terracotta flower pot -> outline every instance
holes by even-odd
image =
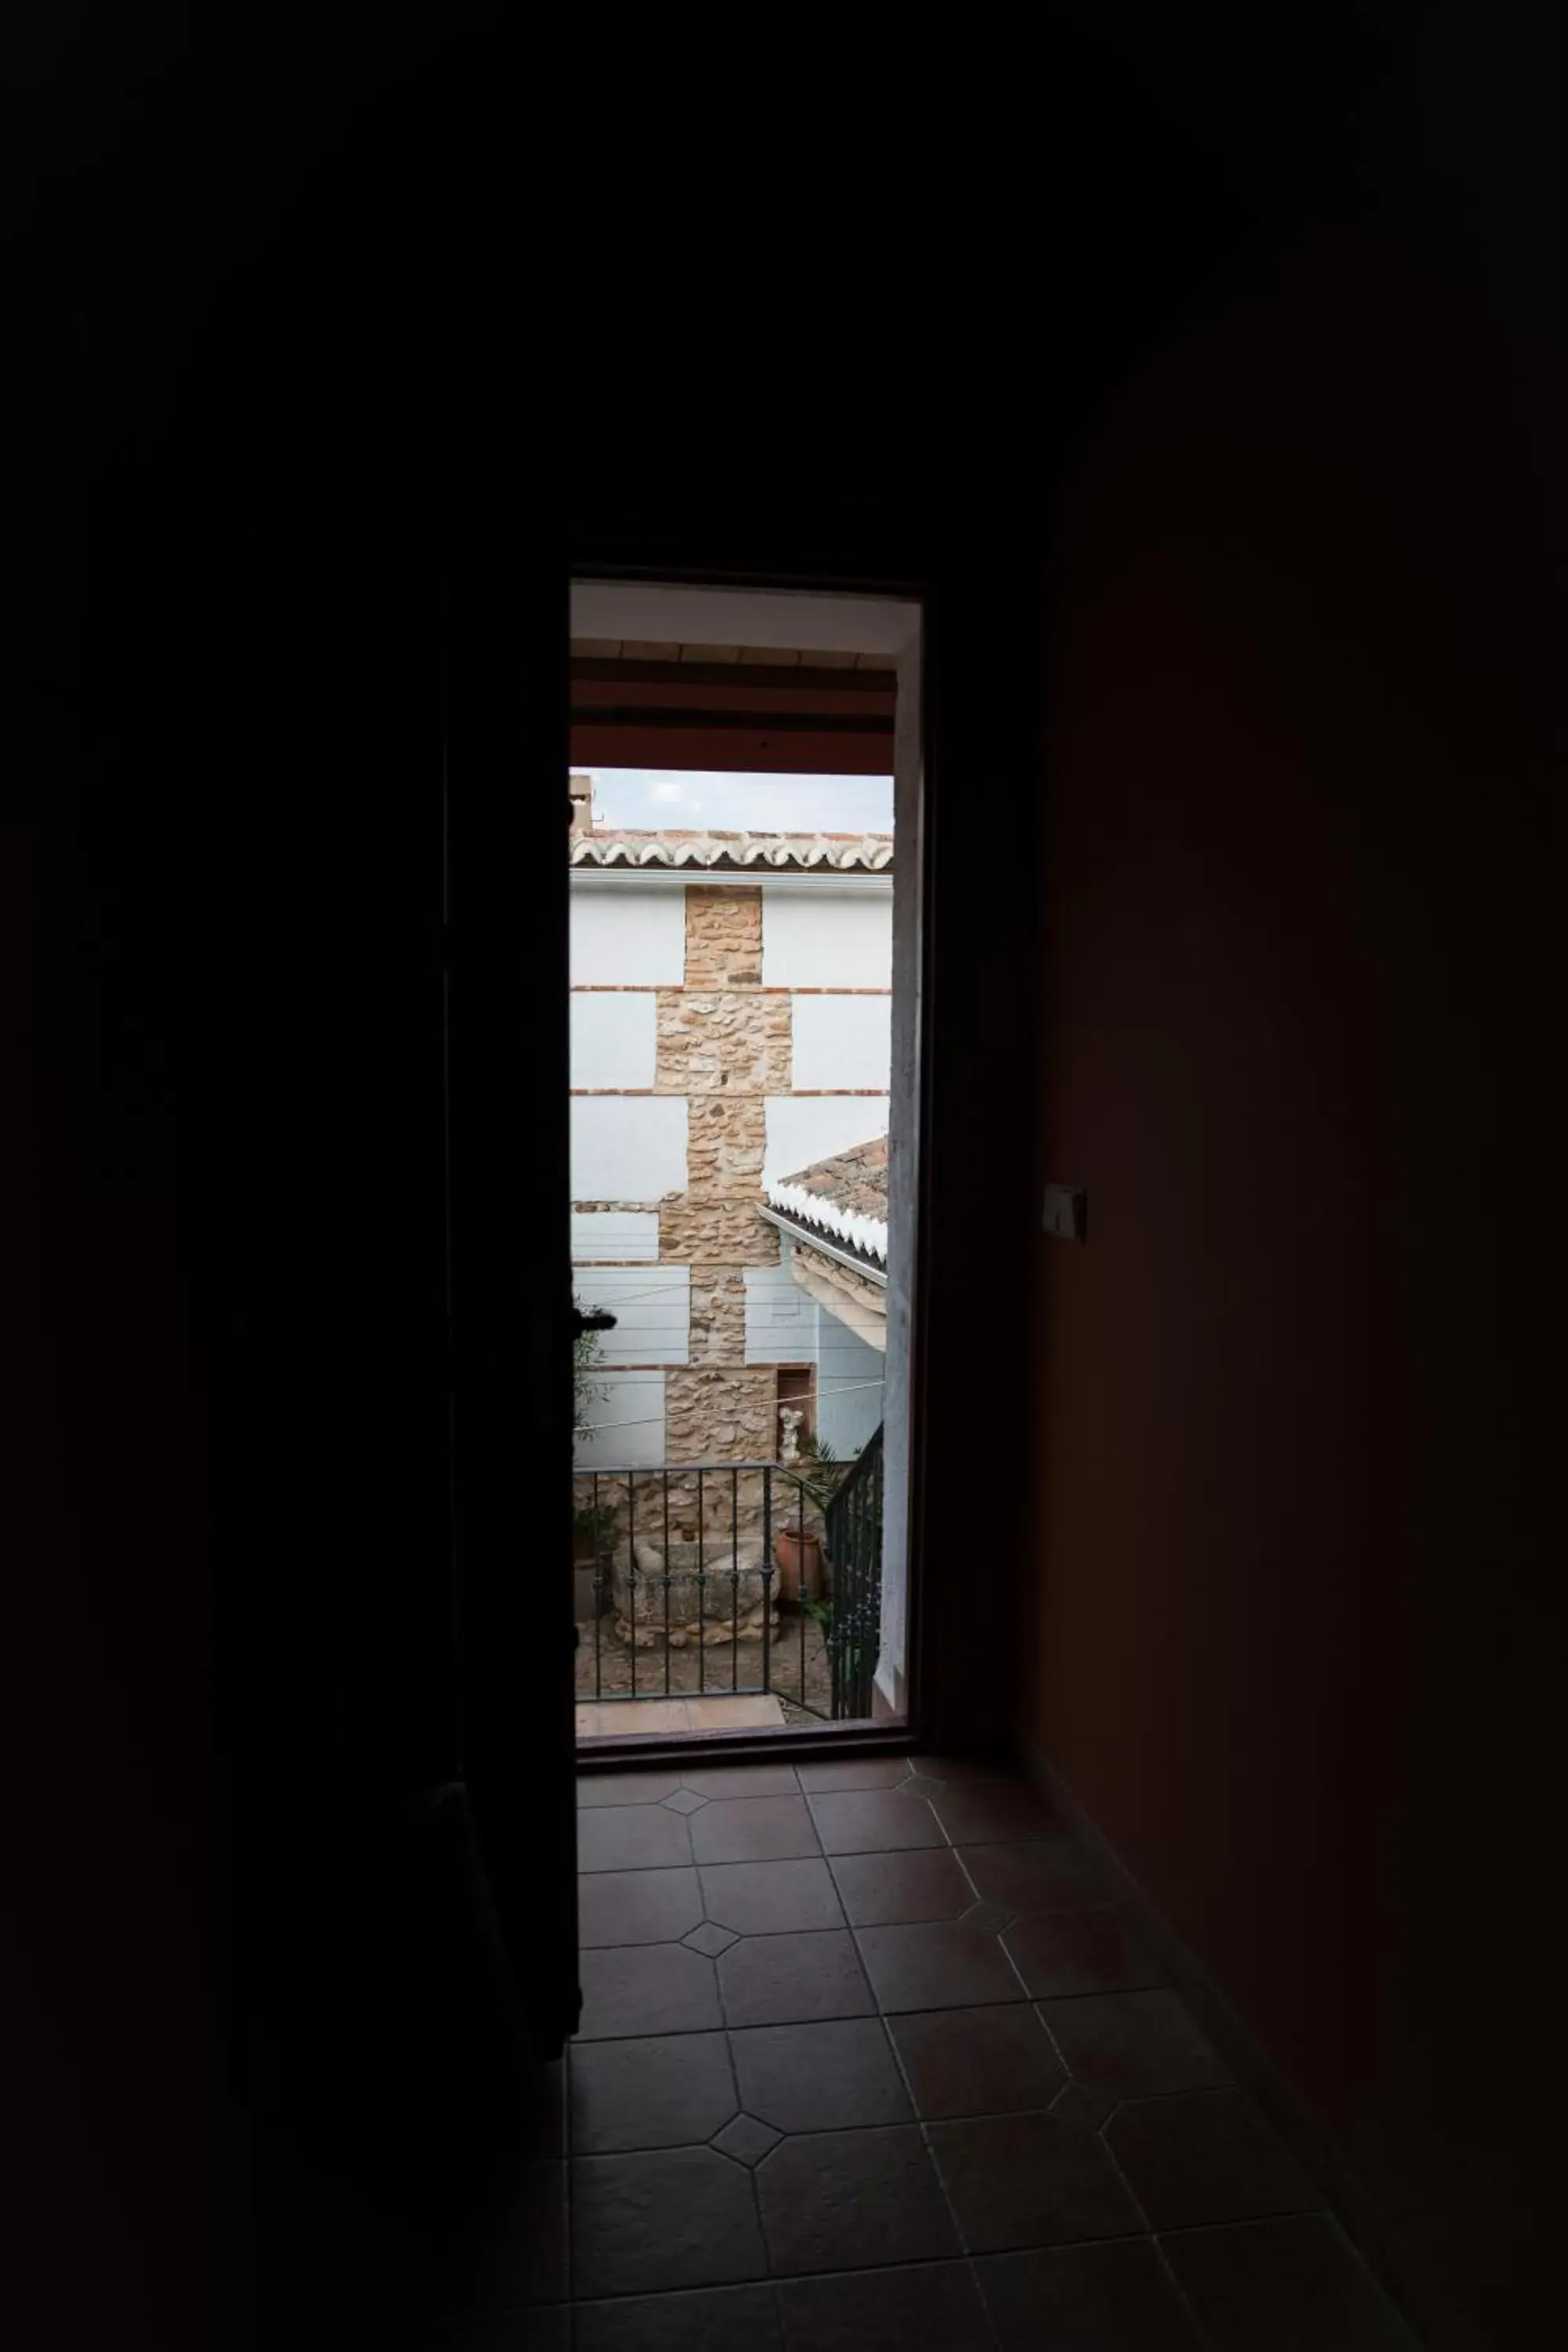
[[[820,1598],[823,1583],[823,1562],[820,1537],[787,1528],[780,1530],[775,1540],[774,1558],[778,1572],[778,1599],[792,1603]]]

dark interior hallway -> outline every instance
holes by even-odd
[[[506,2235],[505,2183],[561,2180],[548,2094],[579,1988],[576,2283],[584,2303],[732,2291],[748,2340],[869,2345],[875,2318],[1095,2336],[1088,2312],[1122,2287],[1212,2348],[1383,2341],[1395,2301],[1433,2352],[1540,2342],[1556,2305],[1561,1185],[1561,131],[1553,83],[1519,23],[1369,0],[1309,9],[1066,7],[1004,32],[972,14],[826,48],[804,28],[517,24],[496,6],[279,9],[196,42],[179,11],[57,9],[18,26],[0,146],[12,362],[3,468],[6,1230],[13,1240],[5,1445],[9,1911],[22,2063],[6,2335],[29,2350],[146,2340],[271,2347],[428,2335],[433,2273],[529,2315],[464,2340],[547,2343],[564,2306],[566,2223],[542,2241]],[[1036,1917],[1028,1852],[973,1782],[573,1807],[563,1124],[542,1116],[519,1084],[518,1008],[563,1004],[568,582],[574,572],[921,596],[929,620],[918,1538],[921,1742],[1026,1774],[1134,1903],[1172,1983],[1109,1984],[1128,1965],[1098,1906]],[[804,2179],[786,2223],[769,2185],[876,2143],[885,2229],[845,2248]],[[763,2046],[803,2032],[781,2146],[706,2115]],[[659,2243],[673,2269],[618,2231],[636,2200],[594,2201],[641,2166],[651,2200],[699,2172],[734,2218],[721,2251],[699,2198]],[[858,1918],[851,1883],[926,1881],[1025,1922]],[[757,1918],[731,1925],[704,1885],[728,1822],[804,1850],[758,1856]],[[728,1988],[789,1979],[789,1938],[818,1935],[811,1991],[846,2014],[773,2018]],[[851,1867],[831,1825],[919,1821],[929,1845]],[[565,1015],[531,1020],[537,1102],[566,1100]],[[1043,1230],[1047,1181],[1085,1189],[1081,1246]],[[886,2097],[885,2116],[821,2122],[819,2093]],[[680,2101],[661,2123],[659,2053],[689,2042]],[[1101,2130],[1078,2093],[1097,2079],[1128,2101]],[[809,1879],[823,1924],[780,1926]]]

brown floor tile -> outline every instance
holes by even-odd
[[[1231,2074],[1175,1993],[1164,1989],[1041,2002],[1041,2014],[1073,2076],[1091,2088],[1110,2091],[1123,2098],[1229,2085]]]
[[[706,1805],[689,1822],[693,1852],[699,1864],[713,1864],[817,1856],[820,1850],[805,1800],[797,1795],[776,1795],[716,1801]]]
[[[828,1864],[819,1858],[704,1866],[700,1874],[707,1917],[742,1936],[840,1927],[846,1921]]]
[[[943,1846],[946,1841],[929,1803],[898,1790],[879,1790],[830,1793],[812,1798],[811,1809],[826,1853],[843,1854]]]
[[[746,1765],[688,1769],[681,1773],[681,1787],[710,1800],[719,1800],[799,1794],[799,1785],[795,1768],[786,1764]]]
[[[918,2128],[909,2126],[805,2136],[784,2140],[757,2169],[755,2178],[772,2268],[781,2275],[912,2262],[959,2251],[952,2220]]]
[[[1061,1830],[1059,1819],[1044,1801],[1025,1783],[995,1785],[962,1785],[949,1788],[931,1800],[932,1811],[954,1845],[1037,1838]]]
[[[787,2352],[994,2352],[994,2341],[969,2267],[963,2263],[933,2263],[909,2269],[889,2268],[781,2282],[777,2293]]]
[[[801,1787],[807,1794],[858,1790],[892,1789],[907,1780],[916,1768],[912,1758],[868,1755],[859,1759],[843,1759],[816,1764],[802,1764],[796,1768]]]
[[[717,1964],[726,2019],[731,2028],[809,2021],[872,2014],[876,2006],[850,1935],[844,1930],[768,1936],[743,1939],[721,1957]]]
[[[741,2107],[784,2132],[814,2132],[911,2121],[911,2108],[881,2022],[874,2017],[731,2032],[731,2040]]]
[[[747,2285],[604,2303],[579,2304],[574,2311],[576,2352],[778,2352],[781,2344],[774,2290],[771,2285]]]
[[[1075,1846],[1064,1836],[1019,1842],[961,1845],[958,1856],[979,1895],[1021,1916],[1105,1906],[1110,1899],[1108,1888]]]
[[[576,1785],[578,1808],[598,1809],[602,1807],[657,1803],[674,1792],[680,1785],[679,1775],[668,1772],[654,1771],[579,1775]]]
[[[1161,1966],[1134,1922],[1124,1910],[1108,1907],[1040,1915],[1015,1921],[1003,1934],[1002,1941],[1032,1998],[1047,1998],[1157,1987],[1164,1980]]]
[[[973,1891],[951,1849],[943,1848],[836,1856],[831,1866],[850,1924],[867,1926],[956,1918],[974,1902]]]
[[[703,1919],[702,1896],[694,1867],[584,1874],[578,1881],[579,1941],[584,1948],[679,1940]]]
[[[766,2263],[757,2226],[750,2176],[743,2168],[709,2148],[680,2148],[649,2154],[580,2158],[572,2162],[572,2250],[574,2293],[583,2298],[726,2284],[765,2276]]]
[[[986,2257],[975,2263],[976,2274],[1003,2352],[1201,2352],[1200,2339],[1151,2242],[1133,2240]]]
[[[570,2052],[572,2146],[576,2155],[610,2153],[707,2143],[736,2112],[736,2100],[726,2038],[722,2032],[689,2032],[667,2036],[577,2044]]]
[[[922,2118],[955,2118],[1049,2107],[1068,2077],[1034,2010],[1027,2005],[942,2011],[891,2017],[888,2025]]]
[[[930,2125],[929,2142],[970,2252],[996,2252],[1132,2233],[1142,2227],[1136,2207],[1098,2137],[1074,2131],[1048,2115],[1026,2114]]]
[[[1250,2099],[1243,2092],[1222,2089],[1129,2102],[1121,2105],[1106,2128],[1107,2143],[1153,2228],[1162,2229],[1258,2219],[1321,2208],[1323,2200]]]
[[[689,1828],[685,1819],[658,1803],[584,1810],[578,1813],[578,1868],[584,1873],[689,1865],[693,1858]]]
[[[1163,2234],[1160,2242],[1214,2352],[1416,2352],[1414,2339],[1334,2223],[1325,2215],[1308,2216]]]
[[[879,1926],[857,1931],[861,1956],[881,2009],[888,2011],[919,2011],[1019,2001],[1024,1998],[1021,1986],[996,1938],[950,1923]]]
[[[679,1945],[649,1945],[583,1951],[578,1970],[584,2000],[577,2039],[583,2041],[697,2032],[722,2025],[712,1961]]]

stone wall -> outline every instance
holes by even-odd
[[[742,1271],[736,1265],[693,1266],[689,1296],[689,1354],[691,1365],[710,1367],[743,1365],[745,1347],[745,1293]]]
[[[760,887],[704,887],[687,889],[685,988],[693,991],[761,986],[763,940],[763,899]]]
[[[772,1459],[776,1452],[773,1433],[774,1375],[771,1367],[751,1367],[733,1363],[721,1367],[706,1364],[670,1368],[665,1388],[667,1457],[672,1462]]]
[[[736,992],[709,989],[658,992],[655,1092],[693,1096],[725,1092],[762,1095],[789,1091],[792,1084],[792,1040],[790,999],[786,993]]]
[[[660,1264],[691,1265],[694,1283],[721,1269],[778,1264],[780,1256],[779,1234],[759,1215],[755,1199],[715,1200],[685,1193],[667,1196],[658,1205]]]
[[[755,1216],[762,1202],[762,1171],[764,1148],[765,1108],[762,1095],[697,1095],[689,1100],[688,1137],[688,1199],[704,1206],[724,1203],[747,1203]]]

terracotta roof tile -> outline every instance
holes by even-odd
[[[683,830],[640,831],[616,829],[574,835],[570,845],[573,867],[744,870],[756,869],[787,872],[832,871],[890,873],[895,845],[891,834],[824,834],[804,835]]]
[[[815,1228],[868,1256],[886,1263],[888,1248],[888,1138],[880,1135],[787,1177],[763,1182],[768,1204],[794,1221]]]

